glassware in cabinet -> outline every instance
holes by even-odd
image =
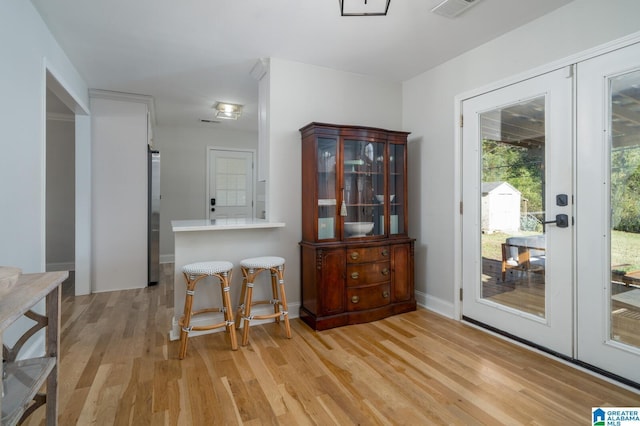
[[[317,164],[317,205],[318,229],[317,234],[318,240],[336,239],[337,213],[336,174],[337,142],[336,138],[318,138],[316,158]]]

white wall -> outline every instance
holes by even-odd
[[[284,257],[287,262],[286,280],[288,301],[299,304],[300,294],[299,242],[301,238],[301,170],[305,165],[301,163],[301,143],[299,129],[312,121],[329,123],[371,126],[393,130],[401,130],[401,85],[382,81],[370,77],[272,58],[270,62],[269,145],[269,177],[267,183],[267,212],[269,220],[286,223],[286,227],[277,230],[278,240],[264,244],[272,254]],[[410,230],[410,235],[414,236],[414,231]]]
[[[454,313],[455,265],[456,223],[459,219],[458,200],[454,199],[456,179],[454,166],[458,161],[454,139],[455,126],[454,97],[462,93],[561,59],[640,30],[640,3],[636,0],[576,0],[566,6],[403,83],[403,128],[411,132],[409,150],[409,166],[410,228],[413,235],[418,238],[416,246],[416,290],[427,294],[426,305],[451,317]]]
[[[88,105],[87,86],[50,33],[30,1],[18,0],[2,0],[0,4],[0,58],[0,116],[2,120],[0,143],[0,264],[20,267],[25,272],[41,272],[45,270],[45,151],[46,75],[45,66],[54,71],[56,77],[64,82],[64,86],[79,103]],[[17,323],[4,334],[5,344],[12,345],[20,332],[31,326],[32,322],[25,320]],[[21,356],[41,355],[45,351],[41,332],[39,338],[26,348]],[[82,134],[81,142],[88,143],[87,134]]]
[[[211,146],[215,147],[237,149],[257,149],[258,133],[254,132],[228,130],[224,128],[224,122],[210,127],[167,127],[159,126],[154,128],[153,145],[161,154],[161,177],[160,246],[161,261],[172,261],[174,253],[174,235],[171,228],[171,220],[205,219],[206,185],[207,147]],[[264,193],[264,183],[255,189]],[[261,205],[257,205],[256,211],[258,215],[263,209]]]
[[[46,256],[47,270],[74,270],[75,254],[75,121],[73,116],[63,117],[48,115],[46,130]]]
[[[45,269],[44,193],[45,133],[45,63],[55,70],[56,76],[64,80],[65,85],[84,105],[88,105],[87,86],[50,33],[30,1],[14,0],[5,0],[0,3],[0,55],[3,65],[0,70],[0,115],[3,119],[0,143],[0,218],[0,263],[20,267],[26,272],[39,272]]]
[[[93,237],[92,290],[97,292],[146,287],[148,283],[147,264],[147,220],[148,216],[147,203],[147,148],[148,144],[147,131],[147,103],[91,96],[92,160],[93,179],[92,184]]]

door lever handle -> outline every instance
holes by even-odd
[[[569,225],[568,215],[564,214],[557,214],[555,220],[551,221],[545,221],[544,224],[555,224],[559,228],[567,228]]]

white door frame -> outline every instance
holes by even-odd
[[[256,149],[238,149],[223,147],[207,146],[206,153],[206,167],[205,200],[207,200],[210,193],[210,170],[211,172],[210,155],[210,151],[221,151],[236,152],[251,153],[253,161],[252,186],[252,192],[251,196],[252,206],[252,218],[256,218],[256,190],[257,182],[255,166],[256,158]],[[209,202],[205,201],[205,218],[209,218],[210,208]]]

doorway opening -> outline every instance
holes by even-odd
[[[75,139],[75,114],[48,88],[46,92],[46,226],[46,271],[64,270],[75,271]]]
[[[43,79],[43,122],[44,132],[42,142],[43,159],[45,175],[43,177],[42,224],[44,231],[42,238],[42,249],[44,254],[42,262],[42,270],[69,270],[73,279],[75,295],[89,294],[91,290],[91,135],[89,109],[80,98],[69,91],[61,81],[45,64]]]

